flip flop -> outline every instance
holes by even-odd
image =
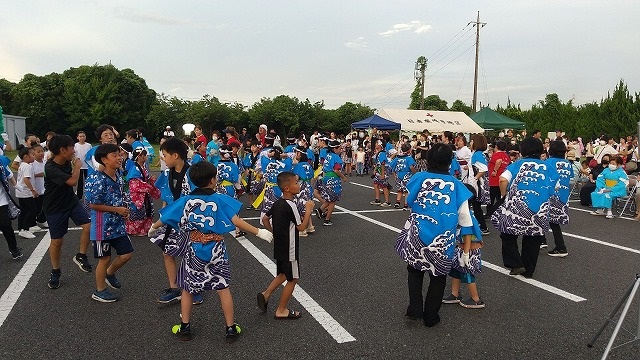
[[[293,310],[289,309],[289,311],[288,315],[284,317],[280,316],[274,315],[274,319],[279,320],[296,320],[302,317],[300,313],[295,314],[297,313]]]
[[[258,306],[262,312],[262,313],[266,313],[267,311],[267,307],[268,303],[262,293],[257,293],[257,302]]]

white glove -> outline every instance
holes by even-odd
[[[5,142],[8,141],[9,141],[9,137],[7,133],[4,133],[0,134],[0,135]]]
[[[468,252],[463,252],[463,253],[460,259],[460,266],[469,268],[470,266],[470,257]]]
[[[273,235],[272,233],[265,229],[259,229],[257,234],[256,236],[268,242],[269,243],[271,243],[273,239]]]
[[[160,231],[160,228],[155,228],[151,227],[148,231],[148,237],[151,238],[157,236]]]

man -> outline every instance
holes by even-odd
[[[171,126],[166,126],[166,128],[163,134],[163,136],[166,140],[166,138],[174,137],[175,135],[176,134],[172,131]]]
[[[245,144],[250,138],[249,134],[247,132],[247,128],[243,128],[241,132],[241,134],[239,134],[238,139],[241,143],[241,144]]]
[[[537,139],[540,140],[541,140],[541,130],[537,129],[533,131],[533,135],[532,137]]]

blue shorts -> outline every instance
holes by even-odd
[[[459,279],[462,283],[469,284],[477,282],[475,276],[469,273],[463,273],[455,269],[451,269],[449,275],[450,276],[454,278]]]
[[[49,228],[51,239],[62,239],[68,230],[68,223],[70,218],[77,226],[79,226],[90,223],[89,215],[83,206],[79,202],[76,206],[65,212],[59,213],[46,213],[46,218]]]
[[[125,235],[117,238],[105,240],[100,240],[92,241],[93,245],[94,253],[94,258],[99,258],[109,256],[111,256],[111,248],[115,249],[117,255],[122,255],[130,253],[134,251],[132,244],[129,237]]]

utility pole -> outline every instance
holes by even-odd
[[[415,79],[420,86],[421,90],[421,94],[420,95],[421,99],[420,104],[420,110],[424,109],[424,97],[425,77],[425,73],[427,66],[427,60],[424,56],[420,56],[417,60],[415,65],[415,69],[414,73]]]
[[[487,23],[481,23],[479,17],[479,12],[478,10],[476,22],[469,22],[469,24],[474,24],[476,27],[476,34],[475,57],[475,64],[474,83],[473,104],[472,106],[474,114],[477,110],[477,94],[478,72],[479,46],[480,26],[484,27]]]

